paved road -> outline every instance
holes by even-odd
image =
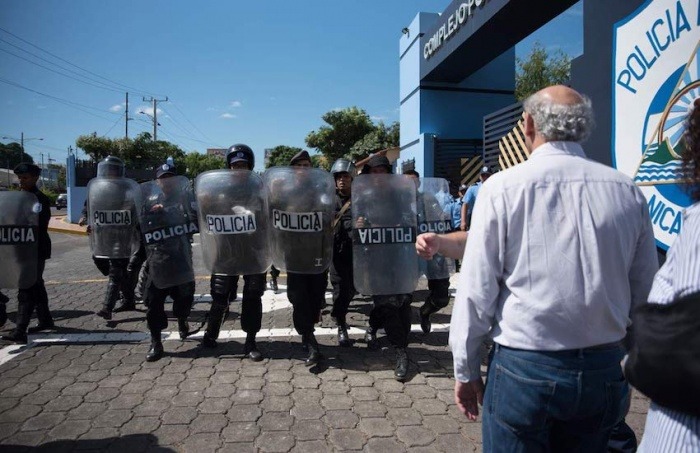
[[[393,353],[384,339],[381,351],[369,351],[361,339],[371,302],[359,296],[352,304],[350,316],[354,345],[350,348],[337,348],[327,308],[318,334],[326,359],[321,367],[309,370],[304,366],[300,340],[291,327],[291,309],[283,289],[279,294],[265,292],[263,326],[258,343],[266,359],[258,364],[242,359],[242,337],[238,317],[239,303],[232,304],[232,314],[224,324],[221,346],[213,351],[200,349],[197,338],[180,341],[172,321],[164,344],[167,356],[154,364],[143,362],[148,346],[143,310],[117,314],[109,324],[94,315],[102,300],[106,280],[92,264],[85,237],[53,233],[53,258],[48,261],[45,276],[53,314],[60,328],[52,334],[34,336],[31,347],[10,347],[0,350],[0,451],[23,451],[39,445],[51,451],[95,450],[124,451],[303,451],[362,450],[370,452],[429,451],[481,451],[481,422],[469,423],[457,410],[452,398],[453,376],[445,326],[437,325],[437,331],[426,337],[415,328],[410,345],[411,370],[406,384],[393,380]],[[198,301],[193,309],[193,327],[203,320],[208,307],[208,277],[201,264],[201,254],[195,244]],[[638,435],[642,433],[648,401],[636,393],[627,419]],[[448,323],[451,306],[436,316],[437,323]],[[417,290],[413,320],[418,320],[416,311],[426,292]],[[14,299],[8,306],[12,318],[17,305]]]

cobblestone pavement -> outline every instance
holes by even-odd
[[[383,338],[381,351],[369,351],[361,339],[371,301],[360,297],[353,302],[349,321],[354,341],[352,348],[338,348],[327,306],[318,336],[326,359],[320,367],[309,369],[304,366],[300,340],[291,327],[291,308],[283,291],[276,295],[267,290],[259,346],[266,359],[257,363],[242,359],[242,333],[235,315],[241,306],[234,302],[224,328],[227,337],[215,351],[200,348],[196,338],[183,341],[171,334],[164,343],[167,356],[154,364],[143,361],[148,347],[144,310],[116,314],[109,324],[94,315],[103,298],[106,280],[93,266],[85,237],[53,233],[54,251],[45,273],[52,311],[60,329],[50,334],[33,336],[29,347],[8,347],[0,351],[0,451],[23,451],[38,447],[50,451],[226,451],[315,452],[357,450],[372,452],[428,451],[481,451],[481,424],[467,422],[454,406],[451,356],[448,349],[446,325],[451,307],[434,316],[436,331],[425,337],[415,325],[409,350],[411,365],[408,381],[402,384],[393,379],[394,353]],[[193,311],[193,326],[203,319],[208,307],[208,278],[199,260],[196,264],[198,301]],[[640,437],[649,401],[635,393],[627,421]],[[426,292],[415,292],[414,320],[418,320],[417,310]],[[8,309],[12,321],[16,307],[14,290]],[[4,330],[15,326],[9,321]],[[202,257],[195,246],[195,257]]]

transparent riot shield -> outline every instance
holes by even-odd
[[[331,263],[333,238],[332,227],[335,205],[335,183],[333,177],[326,171],[314,168],[275,167],[266,171],[263,178],[269,194],[269,219],[271,226],[271,251],[273,263],[278,269],[303,274],[318,274],[328,269]]]
[[[352,214],[354,226],[353,235],[353,267],[355,287],[360,293],[370,295],[383,295],[412,293],[415,289],[419,275],[415,249],[416,229],[416,189],[412,180],[402,175],[369,174],[357,176],[352,184]]]
[[[188,179],[182,175],[154,180],[141,184],[142,202],[140,218],[141,231],[148,258],[150,276],[157,287],[162,289],[194,281],[191,240],[192,235],[198,232],[197,217],[192,205],[193,196]]]
[[[91,249],[95,257],[113,259],[128,258],[139,248],[139,238],[137,233],[138,217],[138,208],[141,204],[141,191],[139,186],[134,180],[121,177],[98,177],[92,179],[88,184],[88,206],[89,216],[88,221],[91,229],[90,240]]]
[[[35,195],[24,191],[2,191],[0,195],[0,288],[9,289],[23,289],[28,288],[35,284],[37,277],[38,245],[38,216],[42,208]]]
[[[195,183],[203,261],[207,269],[216,274],[233,275],[244,275],[264,273],[271,264],[268,223],[268,196],[262,178],[257,174],[247,170],[217,170],[205,172],[198,176]]]
[[[438,234],[444,234],[452,231],[451,213],[449,211],[449,205],[452,200],[449,190],[449,183],[445,178],[420,178],[417,196],[417,222],[418,234],[430,232]],[[420,270],[429,280],[450,278],[450,273],[454,273],[454,260],[446,258],[441,255],[436,255],[430,260],[419,259]]]

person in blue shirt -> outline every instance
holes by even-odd
[[[462,200],[463,202],[461,209],[461,216],[460,231],[467,231],[470,225],[472,211],[481,185],[490,177],[493,172],[487,165],[481,168],[480,181],[468,188]]]

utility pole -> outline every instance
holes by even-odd
[[[148,100],[146,97],[142,97],[144,102],[152,102],[153,110],[153,142],[157,141],[157,124],[158,126],[157,117],[157,102],[168,102],[168,98],[167,95],[165,99],[158,99],[151,97]]]
[[[129,111],[129,94],[130,93],[126,92],[126,99],[125,118],[125,138],[128,139],[128,131]]]

